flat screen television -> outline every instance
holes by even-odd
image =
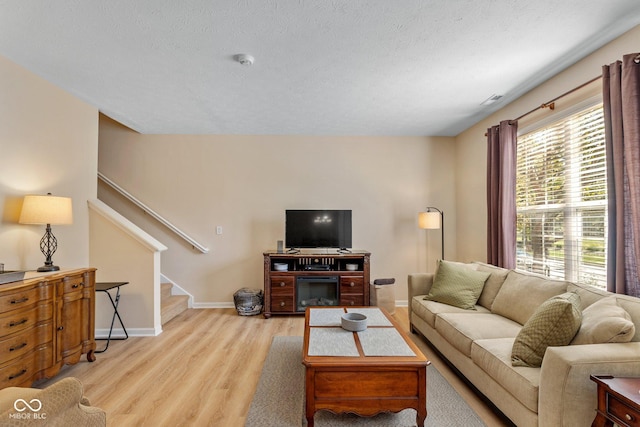
[[[346,249],[352,247],[352,210],[286,210],[285,227],[285,246],[292,249],[307,248],[331,248]]]

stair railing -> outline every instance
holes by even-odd
[[[127,199],[140,208],[147,214],[151,216],[170,230],[190,244],[193,248],[198,250],[203,253],[208,253],[209,249],[196,241],[163,217],[150,208],[128,192],[110,179],[100,172],[98,172],[98,178],[106,184],[115,190]]]

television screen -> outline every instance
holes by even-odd
[[[285,238],[285,245],[289,248],[333,248],[346,249],[352,247],[352,210],[286,210]]]

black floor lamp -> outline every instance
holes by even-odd
[[[441,229],[441,241],[442,255],[441,259],[444,260],[444,215],[442,211],[437,208],[433,207],[427,207],[425,212],[420,212],[418,216],[418,223],[420,228],[425,229]]]

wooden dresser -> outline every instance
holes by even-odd
[[[95,360],[94,352],[96,348],[94,333],[95,317],[95,269],[65,270],[53,273],[43,274],[28,272],[24,280],[0,285],[0,389],[11,386],[29,387],[37,379],[54,377],[64,365],[77,363],[83,354],[87,354],[87,360],[91,362]]]

